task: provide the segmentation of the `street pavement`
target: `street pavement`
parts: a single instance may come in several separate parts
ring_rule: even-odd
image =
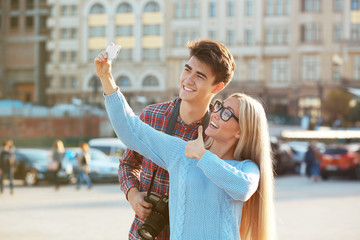
[[[0,197],[0,240],[7,240],[103,240],[126,240],[133,217],[133,211],[120,190],[118,184],[96,184],[90,191],[84,187],[77,192],[74,185],[63,185],[58,192],[51,186],[45,184],[33,187],[23,186],[17,182],[14,195],[10,195],[8,186]],[[276,213],[278,240],[336,240],[341,239],[360,240],[360,181],[341,179],[332,179],[315,183],[304,177],[291,175],[276,178]]]

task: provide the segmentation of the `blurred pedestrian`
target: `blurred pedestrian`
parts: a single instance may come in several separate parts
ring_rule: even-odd
[[[319,180],[320,174],[320,169],[321,155],[319,150],[316,145],[317,145],[316,141],[312,141],[309,145],[308,150],[305,155],[306,171],[306,176],[313,179],[314,182],[317,182]]]
[[[77,156],[78,166],[77,181],[77,185],[76,189],[80,189],[82,182],[83,182],[87,185],[89,190],[91,189],[92,185],[92,183],[88,174],[90,173],[90,167],[89,165],[91,161],[90,149],[88,144],[86,143],[80,143],[81,153]]]
[[[8,178],[10,183],[9,185],[10,189],[10,194],[13,194],[14,190],[14,189],[13,168],[15,164],[15,157],[14,152],[15,148],[12,140],[8,140],[4,142],[3,143],[3,144],[0,155],[0,193],[3,193],[4,185],[3,181],[5,177],[6,174]]]
[[[58,139],[57,141],[56,139],[53,145],[52,156],[52,161],[57,163],[57,167],[53,169],[53,178],[56,192],[58,189],[59,191],[60,185],[58,175],[58,173],[62,166],[62,161],[64,157],[65,153],[64,143],[60,140]]]

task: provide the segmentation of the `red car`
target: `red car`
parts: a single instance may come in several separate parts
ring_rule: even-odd
[[[329,145],[326,149],[321,158],[320,169],[322,179],[326,180],[331,175],[343,175],[353,177],[360,180],[360,158],[358,152],[360,148],[360,144],[338,144],[336,145]]]

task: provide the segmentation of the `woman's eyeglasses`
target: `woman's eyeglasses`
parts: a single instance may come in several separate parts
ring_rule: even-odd
[[[232,116],[238,123],[239,121],[238,117],[236,117],[234,113],[228,108],[223,106],[222,102],[221,102],[217,100],[214,104],[212,110],[213,113],[219,112],[221,109],[220,115],[221,119],[226,122],[227,120],[228,122],[231,118]]]

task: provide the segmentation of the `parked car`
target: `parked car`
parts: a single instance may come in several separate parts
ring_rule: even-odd
[[[305,173],[305,168],[302,168],[302,165],[305,166],[305,161],[304,163],[305,157],[305,155],[308,149],[308,147],[310,143],[307,141],[290,141],[286,143],[290,146],[290,147],[293,153],[293,155],[292,155],[295,162],[295,172],[304,175]],[[325,144],[320,142],[317,142],[317,147],[320,151],[322,154],[325,150]]]
[[[118,162],[119,162],[119,158],[123,155],[127,147],[125,145],[120,139],[116,138],[92,138],[94,139],[90,139],[88,143],[91,148],[93,148],[98,149],[102,151],[107,155],[111,157],[113,161]]]
[[[355,157],[356,153],[360,148],[360,144],[338,144],[334,145],[329,145],[326,149],[321,158],[320,169],[321,176],[324,180],[328,179],[332,175],[343,175],[355,178],[360,180],[360,159],[357,157]]]
[[[292,152],[290,146],[285,143],[279,142],[277,139],[273,138],[271,140],[271,145],[273,153],[274,169],[276,174],[279,175],[284,174],[288,172],[294,172],[295,166],[295,162],[292,156]]]
[[[25,185],[34,185],[42,181],[53,181],[53,173],[47,169],[47,165],[51,160],[51,151],[42,149],[32,149],[17,149],[15,152],[15,167],[14,178],[24,180]],[[71,179],[73,175],[73,171],[72,164],[65,160],[62,162],[62,166],[58,173],[59,180],[64,183],[68,183]]]
[[[92,182],[118,182],[118,173],[119,163],[114,161],[108,156],[100,150],[94,148],[90,148],[91,160],[89,167],[90,171],[89,176]],[[73,165],[75,172],[78,166],[78,162],[76,158],[81,152],[81,148],[68,148],[65,158],[67,158]]]

